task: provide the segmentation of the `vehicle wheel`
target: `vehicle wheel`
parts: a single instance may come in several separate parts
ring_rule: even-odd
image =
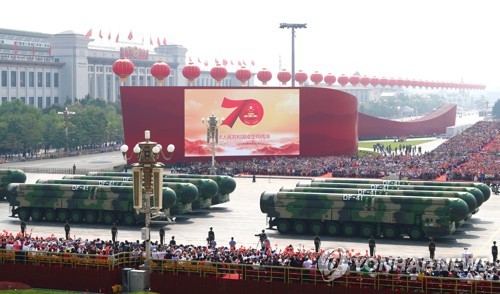
[[[80,223],[82,220],[82,214],[81,212],[77,210],[73,210],[72,212],[71,210],[71,221],[74,223]]]
[[[394,225],[390,224],[386,224],[383,228],[383,234],[384,238],[392,239],[397,237],[399,236],[399,232],[398,228]]]
[[[350,237],[355,236],[357,232],[357,228],[355,224],[350,222],[346,223],[342,226],[342,231],[344,235]]]
[[[44,216],[46,221],[51,222],[55,221],[56,219],[56,215],[55,210],[51,209],[47,209],[46,211],[45,209]]]
[[[312,233],[317,234],[319,235],[323,233],[324,229],[324,224],[318,221],[312,221],[309,226]]]
[[[85,222],[88,224],[95,224],[97,221],[97,213],[94,211],[87,211],[85,214]]]
[[[284,234],[288,234],[290,231],[290,223],[286,220],[281,219],[277,221],[277,229],[279,233]]]
[[[103,217],[103,223],[109,225],[113,224],[115,220],[115,216],[112,212],[106,211],[108,212],[104,212]]]
[[[424,233],[422,229],[420,227],[416,226],[410,226],[408,230],[408,234],[412,240],[418,240],[423,239],[424,235]]]
[[[60,222],[66,222],[69,218],[69,214],[68,210],[64,209],[59,209],[57,215],[58,213],[58,218]]]
[[[359,233],[361,237],[368,238],[373,235],[375,235],[375,229],[373,225],[371,224],[362,224],[360,227]]]
[[[294,232],[298,234],[304,234],[306,232],[307,228],[307,226],[305,222],[303,221],[294,221],[293,226]]]
[[[336,236],[340,234],[341,230],[341,229],[340,225],[336,222],[331,222],[327,224],[326,232],[331,236]]]
[[[126,213],[123,218],[125,225],[130,226],[131,226],[137,223],[134,213]]]
[[[31,213],[31,217],[33,221],[42,221],[43,219],[43,214],[41,210],[42,209],[34,208]]]
[[[18,212],[18,218],[23,221],[28,221],[30,218],[30,209],[28,208],[20,208]]]

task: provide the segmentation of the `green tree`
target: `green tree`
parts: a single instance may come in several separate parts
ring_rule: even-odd
[[[61,107],[60,109],[54,108],[49,112],[42,117],[43,129],[42,140],[45,153],[47,152],[49,148],[55,148],[57,149],[66,147],[65,126],[64,117],[57,113],[64,110]]]
[[[41,142],[42,136],[41,137],[43,127],[41,120],[42,113],[36,108],[31,107],[18,100],[14,100],[14,101],[3,103],[0,108],[0,123],[4,129],[2,139],[0,142],[0,149],[6,154],[21,154],[25,157],[28,152],[33,152],[33,150],[38,150]]]

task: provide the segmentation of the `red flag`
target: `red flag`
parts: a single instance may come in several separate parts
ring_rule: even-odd
[[[128,40],[132,40],[133,39],[133,35],[131,30],[128,36]]]
[[[160,46],[161,44],[160,39],[161,38],[157,37],[157,45]]]
[[[216,65],[219,65],[219,62],[216,57],[215,60]]]
[[[150,37],[150,45],[152,46],[153,45],[153,41],[151,35]]]
[[[246,65],[246,64],[244,60],[243,59],[242,63],[245,67]]]
[[[204,66],[208,66],[209,62],[208,64],[208,60],[205,60],[204,65]]]
[[[101,38],[103,38],[102,31],[101,29],[99,32],[99,38],[103,39]]]
[[[142,44],[144,44],[144,36],[142,36]]]
[[[223,64],[225,67],[228,63],[226,59],[223,59]]]
[[[241,61],[238,60],[238,66],[240,66],[241,68],[242,63],[241,65]]]
[[[90,29],[85,35],[86,38],[90,38],[92,35],[92,29]]]
[[[109,32],[108,36],[108,40],[111,40],[111,32]]]
[[[163,41],[163,45],[167,45],[166,38],[164,37]]]
[[[201,61],[199,57],[198,58],[198,63],[201,63]]]
[[[116,37],[115,42],[119,42],[119,32]]]
[[[35,53],[35,48],[33,43],[32,48],[32,55],[36,54]]]
[[[17,42],[14,42],[14,54],[17,55]],[[50,48],[49,49],[50,51]]]
[[[230,61],[232,62],[230,62],[233,67],[234,65],[233,60]]]
[[[251,63],[252,66],[255,66],[254,60],[252,60]]]
[[[189,57],[189,63],[192,63],[192,59],[193,58]]]

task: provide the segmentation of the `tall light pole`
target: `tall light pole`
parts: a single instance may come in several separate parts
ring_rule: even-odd
[[[302,28],[307,28],[307,24],[306,23],[302,24],[290,23],[280,23],[280,28],[283,29],[291,28],[292,30],[292,73],[291,71],[292,77],[291,81],[292,80],[291,84],[293,88],[295,85],[295,48],[294,44],[295,34],[295,29]]]
[[[153,207],[157,214],[162,207],[163,166],[165,165],[161,162],[157,162],[161,154],[165,160],[169,160],[172,156],[176,146],[171,144],[167,146],[167,156],[164,155],[161,145],[156,142],[150,141],[150,130],[145,130],[145,141],[137,143],[133,149],[133,153],[137,156],[138,162],[132,164],[133,178],[133,200],[136,213],[143,212],[145,215],[145,227],[141,230],[142,240],[146,240],[146,255],[145,268],[149,271],[149,263],[151,258],[150,239],[151,207],[151,197],[153,197]],[[128,145],[122,145],[120,149],[125,160],[127,161],[131,159],[133,154],[127,158]]]
[[[58,112],[58,114],[63,115],[64,120],[65,124],[65,130],[66,144],[66,148],[67,154],[69,157],[69,148],[68,129],[68,123],[70,116],[75,114],[76,113],[72,111],[68,111],[67,106],[63,112]]]
[[[202,118],[202,123],[207,126],[207,143],[211,143],[212,159],[212,163],[210,168],[210,172],[211,176],[216,174],[215,161],[215,146],[218,145],[218,130],[219,126],[223,123],[224,119],[223,117],[220,121],[219,121],[218,117],[216,117],[213,112],[210,117],[206,118]]]

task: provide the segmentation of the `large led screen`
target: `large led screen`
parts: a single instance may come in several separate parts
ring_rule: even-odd
[[[219,118],[216,151],[217,156],[248,156],[271,155],[300,155],[300,126],[299,99],[300,93],[298,89],[212,89],[186,89],[184,93],[185,144],[184,149],[185,157],[193,157],[212,156],[211,143],[207,143],[208,116],[212,114]],[[201,118],[205,118],[204,123]]]

